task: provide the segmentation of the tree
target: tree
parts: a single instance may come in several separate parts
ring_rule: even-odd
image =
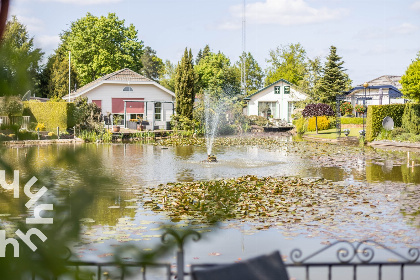
[[[163,67],[160,80],[159,83],[166,88],[174,92],[175,90],[175,82],[176,68],[174,64],[173,64],[168,60],[166,60]]]
[[[16,96],[8,96],[0,98],[0,115],[7,115],[9,119],[10,120],[13,115],[22,115],[23,108],[23,104],[20,98]]]
[[[301,82],[304,78],[307,71],[306,52],[303,48],[300,43],[295,44],[291,44],[284,47],[279,47],[275,50],[270,50],[270,58],[266,61],[271,64],[268,68],[266,77],[265,84],[268,85],[282,79],[286,80],[291,83],[299,86]]]
[[[307,71],[304,77],[299,86],[301,90],[307,94],[312,102],[316,102],[317,98],[316,97],[315,89],[316,85],[321,77],[322,73],[322,65],[319,57],[316,57],[313,59],[308,58],[307,65]]]
[[[146,77],[155,81],[158,81],[162,73],[164,66],[163,60],[156,56],[156,51],[151,48],[152,47],[146,46],[148,47],[145,47],[143,55],[141,56],[141,60],[143,67],[140,73]]]
[[[336,102],[336,96],[341,94],[345,91],[349,89],[351,85],[351,81],[343,68],[344,61],[341,61],[341,57],[337,55],[337,50],[335,46],[330,46],[330,53],[324,66],[322,72],[323,76],[319,79],[315,87],[315,97],[318,102],[325,103],[332,105]]]
[[[307,104],[302,112],[302,116],[305,117],[315,117],[316,125],[316,132],[318,135],[318,132],[317,117],[322,116],[334,116],[334,112],[329,104],[318,103],[316,104]]]
[[[197,85],[198,89],[197,91],[202,93],[207,91],[216,97],[220,97],[222,95],[234,96],[240,93],[240,71],[237,67],[231,66],[230,60],[222,52],[214,53],[211,52],[200,60],[199,64],[195,66],[195,70],[198,76],[198,80]]]
[[[179,117],[183,116],[192,121],[193,115],[193,107],[195,96],[195,87],[195,78],[192,53],[185,48],[184,54],[176,70],[175,81],[176,107],[176,112]]]
[[[39,69],[39,63],[43,55],[41,49],[34,47],[34,38],[29,36],[25,26],[17,20],[16,16],[12,16],[11,20],[6,23],[6,31],[0,41],[0,96],[13,95],[19,95],[23,96],[28,90],[33,90],[36,79]]]
[[[70,29],[61,34],[61,44],[59,48],[71,51],[72,59],[81,87],[82,86],[102,76],[124,68],[128,68],[139,73],[142,67],[141,57],[143,53],[143,42],[138,40],[136,28],[131,24],[127,27],[124,25],[125,21],[120,19],[113,13],[109,13],[107,17],[101,16],[99,19],[88,12],[86,16],[71,23]],[[60,56],[59,61],[63,61],[67,56],[67,52],[57,52]]]
[[[405,73],[401,78],[402,92],[405,97],[414,101],[418,103],[420,102],[420,52],[419,52],[416,59],[412,61],[412,62],[407,69]]]
[[[65,56],[66,50],[62,47],[57,50],[55,55],[51,56],[47,64],[51,64],[51,72],[47,88],[48,92],[47,94],[48,98],[61,98],[69,94],[69,65],[68,52]],[[73,60],[71,64],[70,75],[70,85],[73,89],[79,82],[74,63],[73,64]]]
[[[256,60],[255,60],[250,52],[246,53],[244,53],[240,56],[238,61],[235,65],[240,69],[238,70],[242,69],[242,64],[245,59],[245,80],[246,84],[245,86],[246,92],[247,94],[251,94],[255,92],[260,89],[263,85],[263,78],[264,74],[261,68]]]

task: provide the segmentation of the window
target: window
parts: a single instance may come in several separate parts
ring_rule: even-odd
[[[123,88],[123,91],[133,91],[132,87],[128,86],[127,86]]]
[[[284,94],[290,94],[290,86],[284,86]]]
[[[274,93],[276,94],[280,94],[280,86],[275,86],[274,89]]]
[[[162,116],[161,111],[162,113],[162,103],[160,102],[156,102],[155,105],[155,110],[154,108],[155,116],[155,120],[156,120],[160,121]]]

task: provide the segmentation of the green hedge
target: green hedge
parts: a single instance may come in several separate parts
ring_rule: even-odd
[[[368,106],[367,116],[366,123],[366,141],[373,141],[377,135],[378,135],[382,128],[382,122],[385,117],[388,116],[392,118],[394,122],[394,127],[401,127],[402,123],[402,118],[406,104],[391,104],[389,105],[372,105]]]
[[[363,124],[363,118],[361,117],[341,117],[340,120],[341,120],[341,124]]]
[[[406,104],[402,120],[402,127],[406,129],[411,133],[416,135],[420,134],[420,104]]]
[[[75,121],[74,114],[75,107],[74,103],[60,102],[44,102],[24,101],[24,115],[28,115],[31,116],[31,121],[39,123],[44,123],[47,131],[56,131],[57,127],[60,127],[60,130],[64,130],[75,125]]]

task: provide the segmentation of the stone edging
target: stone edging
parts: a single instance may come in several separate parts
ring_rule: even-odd
[[[3,145],[11,146],[20,145],[25,145],[23,146],[30,145],[41,145],[60,144],[67,144],[80,143],[84,143],[83,139],[77,138],[75,139],[57,139],[37,140],[19,140],[7,141],[3,141]]]

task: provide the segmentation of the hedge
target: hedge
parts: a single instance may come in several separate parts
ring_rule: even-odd
[[[341,117],[340,122],[341,120],[341,124],[363,124],[363,118],[361,117]]]
[[[326,130],[330,128],[330,122],[326,116],[319,116],[321,117],[313,117],[309,118],[307,129],[309,131],[316,131],[316,122],[317,124],[318,130]],[[317,120],[315,119],[317,118]]]
[[[60,130],[64,130],[75,125],[75,120],[74,116],[75,104],[66,102],[47,102],[25,101],[24,104],[24,115],[28,115],[31,116],[31,121],[39,123],[44,123],[47,131],[56,131],[57,127],[60,127]]]
[[[401,127],[402,123],[402,118],[406,104],[391,104],[389,105],[372,105],[368,106],[367,116],[366,123],[366,141],[373,141],[377,135],[378,135],[382,128],[382,122],[385,117],[388,116],[392,118],[394,122],[394,127]]]
[[[420,134],[420,104],[406,104],[402,120],[402,127],[406,129],[411,133],[416,135]]]

